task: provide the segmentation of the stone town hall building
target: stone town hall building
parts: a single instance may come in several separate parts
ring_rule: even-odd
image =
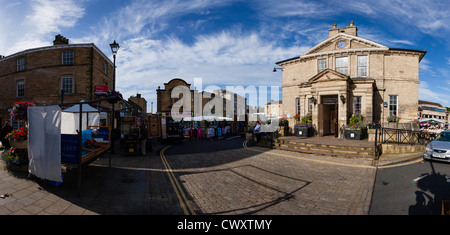
[[[427,52],[417,50],[390,48],[376,42],[359,37],[357,28],[352,21],[346,28],[338,29],[335,23],[329,31],[329,37],[300,56],[275,63],[283,68],[282,83],[282,95],[284,113],[291,117],[290,126],[294,124],[292,117],[296,115],[305,116],[308,112],[312,112],[313,124],[319,136],[334,134],[338,135],[340,129],[347,124],[353,113],[359,112],[363,117],[364,123],[386,123],[388,115],[395,115],[399,117],[399,122],[406,123],[414,121],[417,117],[419,77],[419,63]]]

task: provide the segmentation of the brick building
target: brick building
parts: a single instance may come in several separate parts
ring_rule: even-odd
[[[92,43],[86,44],[69,44],[69,40],[61,35],[57,35],[52,46],[29,49],[7,56],[0,56],[0,92],[1,96],[0,103],[0,119],[3,120],[9,119],[9,109],[18,101],[24,100],[33,102],[39,105],[50,105],[59,104],[61,100],[61,90],[64,90],[64,103],[77,102],[84,100],[90,100],[100,98],[95,96],[94,89],[96,85],[107,85],[111,90],[113,81],[114,66],[110,59],[96,46]],[[101,104],[107,107],[109,106],[106,102]]]
[[[223,89],[213,91],[212,93],[205,91],[200,91],[195,88],[191,91],[191,85],[179,78],[176,78],[164,84],[164,88],[158,87],[157,91],[157,113],[169,119],[174,115],[180,115],[184,117],[209,116],[216,116],[220,113],[219,117],[227,117],[232,123],[232,129],[233,133],[244,132],[248,124],[248,111],[247,98]],[[178,87],[184,89],[185,93],[190,95],[189,99],[184,99],[182,104],[180,100],[184,97],[172,98],[171,96],[173,89]],[[213,104],[216,94],[220,97],[219,102]],[[232,111],[227,113],[227,109],[227,105],[231,105],[228,109]],[[218,112],[218,108],[222,108],[222,113]],[[187,112],[186,107],[190,107],[190,112]],[[173,114],[173,109],[179,111]],[[204,113],[205,110],[212,112],[210,113]]]
[[[390,48],[376,42],[359,37],[357,28],[352,21],[348,27],[338,29],[336,24],[330,29],[328,38],[307,51],[303,55],[275,63],[282,67],[283,73],[282,83],[283,109],[286,114],[291,117],[290,126],[294,123],[292,119],[295,115],[305,116],[308,112],[312,112],[313,124],[320,136],[330,134],[336,134],[347,124],[350,117],[357,112],[361,114],[365,123],[385,123],[389,115],[396,115],[402,123],[412,122],[417,119],[419,76],[419,63],[427,52],[418,50]]]

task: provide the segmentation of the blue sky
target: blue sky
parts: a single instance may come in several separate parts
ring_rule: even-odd
[[[191,83],[198,77],[203,78],[203,89],[212,84],[224,88],[226,85],[259,86],[281,86],[281,73],[272,73],[275,62],[300,55],[328,37],[328,31],[335,21],[342,29],[353,20],[358,28],[359,36],[393,48],[424,50],[428,52],[420,64],[420,76],[419,99],[436,102],[450,107],[450,1],[434,0],[370,0],[366,1],[316,0],[281,0],[277,1],[267,0],[116,0],[0,0],[0,33],[0,55],[9,55],[25,49],[51,45],[55,35],[60,34],[70,39],[70,43],[95,43],[105,54],[110,55],[109,43],[115,40],[120,43],[121,48],[117,56],[117,88],[126,98],[139,92],[148,102],[150,112],[152,102],[156,111],[156,89],[173,78],[181,78]]]

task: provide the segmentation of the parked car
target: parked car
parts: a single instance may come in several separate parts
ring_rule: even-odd
[[[422,157],[426,160],[433,160],[437,161],[450,162],[450,130],[446,130],[446,131],[441,132],[435,139],[427,145],[424,152],[424,157]]]

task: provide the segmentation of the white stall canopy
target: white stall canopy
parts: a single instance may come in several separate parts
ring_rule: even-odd
[[[79,130],[79,118],[80,104],[75,105],[62,111],[62,117],[61,134],[77,134],[76,130]],[[88,104],[82,104],[82,127],[81,131],[86,129],[87,126],[98,126],[100,117],[100,111],[94,108]],[[79,102],[83,103],[84,101]]]

